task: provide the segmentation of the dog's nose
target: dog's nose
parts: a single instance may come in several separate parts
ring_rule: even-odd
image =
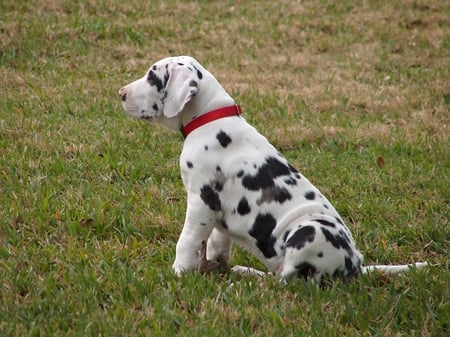
[[[119,95],[121,96],[121,100],[125,102],[126,100],[127,92],[125,88],[121,88],[119,91]]]

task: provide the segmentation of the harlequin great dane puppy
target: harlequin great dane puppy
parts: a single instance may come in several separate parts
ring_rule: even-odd
[[[183,229],[176,246],[176,258],[172,267],[177,274],[197,269],[199,265],[199,250],[203,241],[208,239],[206,252],[208,260],[229,259],[232,240],[257,256],[267,267],[268,271],[288,280],[296,277],[309,278],[319,281],[323,275],[341,276],[347,278],[372,269],[379,269],[388,273],[395,273],[408,270],[409,265],[363,267],[361,255],[349,230],[336,210],[321,192],[289,163],[269,142],[240,116],[240,108],[218,82],[215,77],[192,57],[181,56],[165,58],[153,64],[143,77],[121,88],[119,92],[124,108],[130,115],[151,122],[158,122],[174,130],[180,130],[185,138],[180,160],[182,177],[187,194],[187,210]],[[233,269],[240,272],[263,273],[251,268],[237,266]]]

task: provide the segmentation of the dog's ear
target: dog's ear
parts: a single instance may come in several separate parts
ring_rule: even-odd
[[[169,118],[174,117],[182,111],[184,107],[198,92],[198,82],[196,79],[195,73],[191,69],[184,65],[175,64],[172,67],[165,89],[164,110],[163,112],[165,116]]]

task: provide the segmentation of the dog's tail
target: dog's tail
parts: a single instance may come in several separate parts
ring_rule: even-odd
[[[363,274],[367,274],[376,271],[386,275],[391,275],[408,272],[411,269],[418,269],[416,270],[422,269],[428,265],[428,263],[426,262],[417,262],[417,263],[402,265],[379,265],[363,266],[362,268],[362,272]]]

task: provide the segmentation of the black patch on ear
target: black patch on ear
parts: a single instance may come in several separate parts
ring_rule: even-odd
[[[250,213],[251,211],[251,209],[246,198],[244,197],[243,196],[239,203],[237,207],[237,210],[240,215],[244,215]]]
[[[228,134],[221,130],[216,136],[216,137],[221,145],[222,147],[226,148],[232,141]]]
[[[268,214],[258,214],[253,225],[251,230],[248,233],[256,239],[256,245],[267,259],[276,256],[277,254],[274,248],[274,245],[276,241],[276,237],[272,236],[272,232],[276,226],[276,220],[271,214],[267,213]]]
[[[315,238],[315,228],[312,226],[304,226],[295,231],[295,232],[289,239],[286,244],[287,247],[292,247],[300,250],[301,249],[305,246],[307,242],[313,242]]]
[[[221,209],[221,204],[219,196],[217,192],[213,190],[211,186],[209,185],[204,185],[201,189],[201,195],[200,193],[201,198],[206,205],[209,206],[210,209],[214,211],[220,211]]]
[[[153,70],[151,70],[148,75],[147,81],[148,81],[150,85],[158,87],[157,88],[158,92],[161,92],[163,89],[164,88],[162,80],[155,74]]]

